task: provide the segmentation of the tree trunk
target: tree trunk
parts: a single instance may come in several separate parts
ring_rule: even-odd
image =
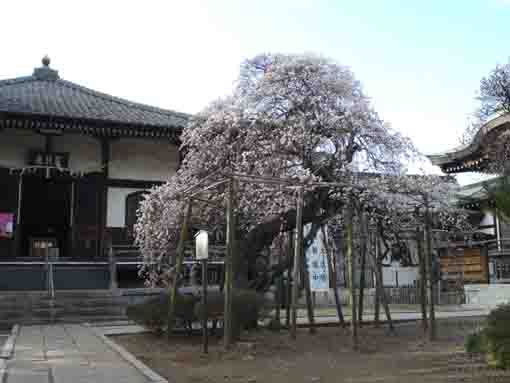
[[[364,294],[365,280],[366,258],[367,251],[368,229],[368,222],[367,218],[366,213],[362,213],[361,217],[360,226],[360,236],[361,240],[360,247],[360,253],[361,259],[359,293],[358,314],[359,326],[362,326],[364,306]]]
[[[430,211],[429,209],[428,200],[426,200],[426,214],[425,221],[426,243],[426,250],[428,278],[428,287],[429,321],[429,340],[432,341],[436,340],[436,331],[435,308],[435,304],[434,300],[435,296],[435,278],[433,270],[432,235]]]
[[[420,274],[419,285],[419,292],[420,302],[422,317],[422,326],[425,334],[428,328],[427,317],[427,296],[426,285],[427,281],[426,268],[426,259],[424,255],[423,246],[423,242],[422,233],[419,227],[416,230],[416,238],[417,248],[419,259],[419,270]]]
[[[346,255],[349,273],[349,285],[351,309],[351,329],[352,345],[354,350],[358,350],[358,335],[356,306],[357,304],[355,294],[355,285],[354,281],[355,277],[355,266],[353,258],[353,214],[352,201],[347,208],[345,216],[346,234]]]
[[[322,226],[321,229],[322,237],[327,257],[328,264],[330,268],[331,272],[330,274],[332,279],[331,284],[333,289],[336,309],[339,321],[340,327],[345,327],[345,321],[343,315],[340,299],[339,298],[337,282],[336,257],[332,252],[328,240],[324,226]]]
[[[170,339],[175,323],[175,316],[177,296],[180,282],[180,276],[182,272],[182,267],[183,263],[188,232],[188,226],[192,211],[192,205],[191,201],[188,201],[185,208],[176,254],[175,277],[170,281],[169,302],[167,321],[167,338]]]
[[[297,315],[299,292],[299,276],[301,268],[300,263],[302,260],[303,236],[303,189],[301,186],[298,190],[297,205],[296,232],[295,236],[294,255],[293,283],[292,288],[292,312],[291,335],[292,339],[297,339]]]

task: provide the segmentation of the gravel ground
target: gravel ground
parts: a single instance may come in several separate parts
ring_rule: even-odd
[[[360,329],[360,350],[352,352],[349,330],[336,328],[319,328],[317,335],[310,335],[307,329],[300,329],[297,342],[291,341],[287,332],[276,333],[263,330],[244,335],[242,341],[232,351],[223,352],[220,339],[212,338],[209,355],[201,354],[201,337],[175,337],[170,343],[151,334],[139,334],[112,337],[150,367],[173,382],[180,383],[258,382],[275,383],[375,382],[436,383],[450,382],[510,382],[510,372],[504,373],[487,369],[482,356],[470,356],[463,351],[464,337],[480,325],[480,319],[459,319],[439,321],[439,341],[432,343],[427,342],[418,324],[399,325],[395,336],[388,335],[386,328],[367,327]]]

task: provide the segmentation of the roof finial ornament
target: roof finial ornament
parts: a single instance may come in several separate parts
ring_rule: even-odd
[[[41,80],[57,80],[59,79],[58,72],[50,67],[50,59],[48,55],[45,55],[42,59],[42,66],[38,68],[35,68],[34,71],[33,76],[38,79]]]
[[[51,61],[48,55],[47,54],[42,58],[42,62],[43,66],[48,67],[49,67]]]

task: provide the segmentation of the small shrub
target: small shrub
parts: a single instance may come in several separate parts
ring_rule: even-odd
[[[263,295],[252,290],[238,289],[232,290],[232,307],[233,321],[232,325],[234,338],[238,338],[242,329],[247,329],[256,328],[259,320],[266,306],[266,301]],[[224,309],[224,295],[220,292],[216,291],[208,294],[208,300],[207,304],[208,310],[208,318],[213,319],[218,319],[223,317]],[[203,315],[203,306],[200,300],[195,305],[194,313],[196,318],[201,319]]]
[[[482,331],[476,332],[468,335],[465,342],[465,348],[466,352],[471,353],[487,353],[487,346],[486,342],[487,342],[485,333],[482,329]]]
[[[162,333],[167,328],[168,312],[168,294],[162,294],[157,297],[150,299],[144,303],[128,306],[126,312],[128,318],[139,324],[144,326],[158,333]],[[197,319],[194,314],[194,306],[197,299],[196,297],[189,295],[177,295],[177,298],[175,312],[176,319],[182,321],[186,327],[190,328],[190,324]]]
[[[510,304],[506,304],[498,307],[490,312],[487,322],[486,334],[487,342],[488,360],[490,365],[499,368],[510,369]]]

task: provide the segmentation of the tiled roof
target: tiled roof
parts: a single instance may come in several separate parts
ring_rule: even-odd
[[[49,67],[49,59],[44,58],[42,67],[35,69],[33,75],[6,80],[0,80],[0,112],[12,113],[26,115],[60,117],[84,121],[88,120],[99,121],[112,124],[153,127],[167,129],[180,129],[185,126],[190,116],[186,114],[144,105],[108,95],[62,79],[58,76],[58,72]]]

